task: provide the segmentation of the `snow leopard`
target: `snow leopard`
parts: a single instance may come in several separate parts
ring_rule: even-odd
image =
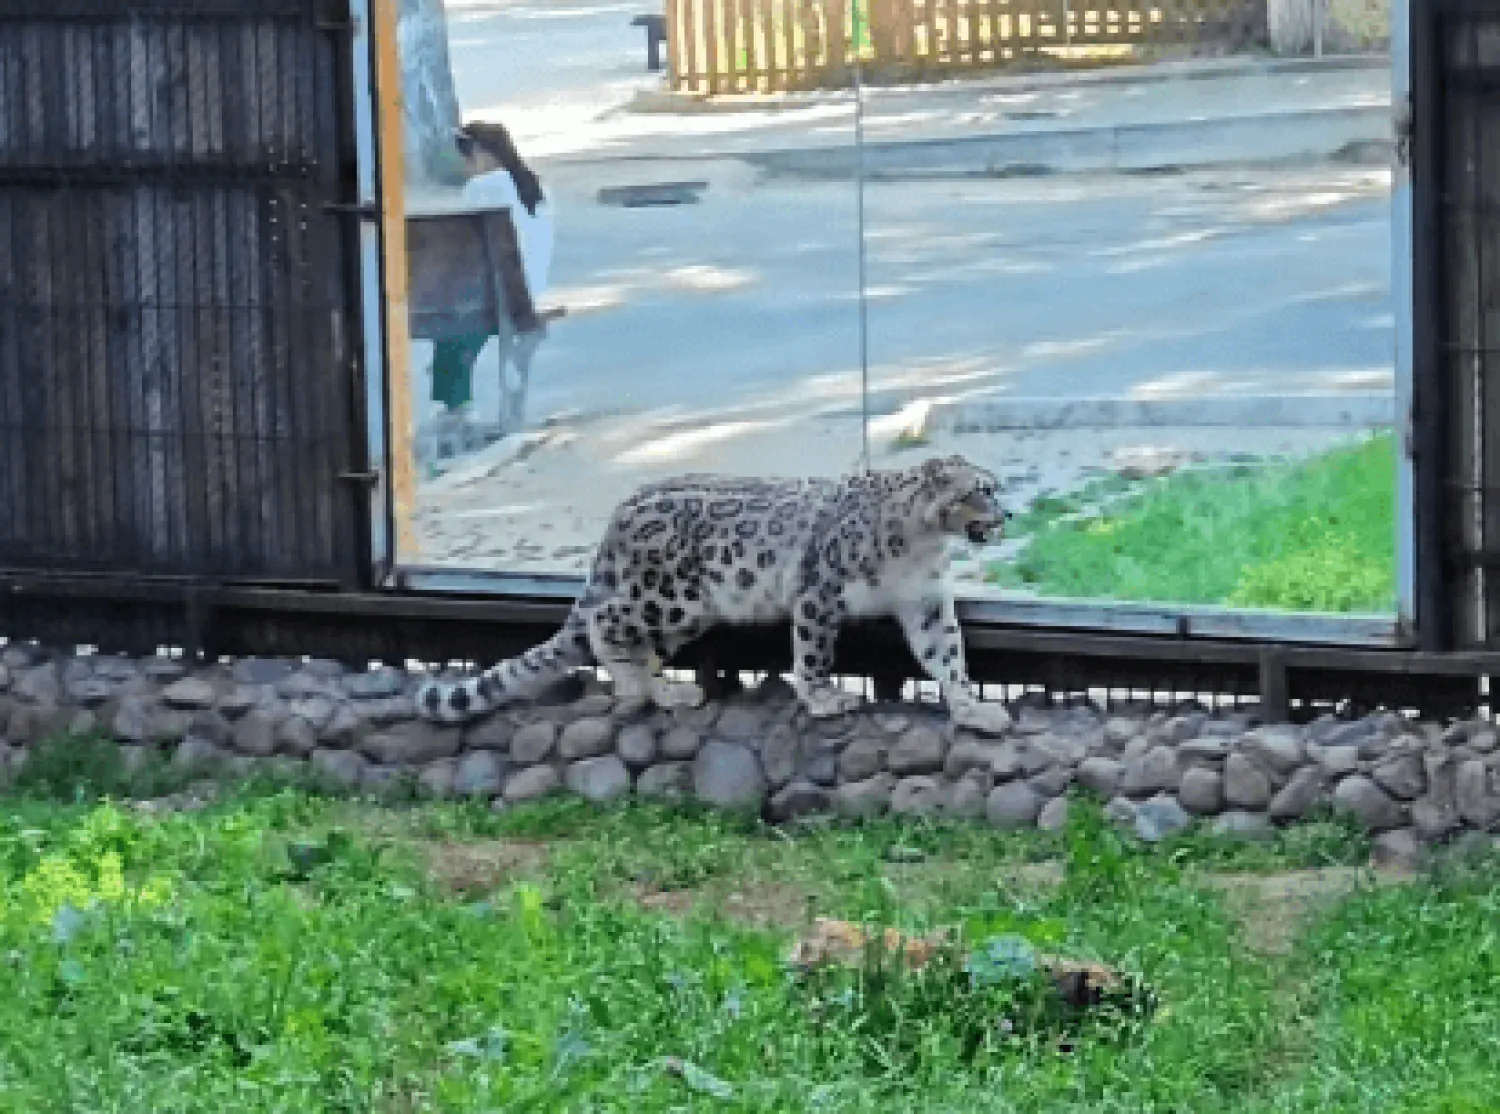
[[[699,706],[705,695],[697,684],[665,678],[663,668],[684,645],[716,625],[790,622],[793,654],[791,684],[804,711],[818,719],[850,713],[862,699],[833,683],[834,647],[846,618],[894,616],[923,671],[937,683],[956,725],[987,733],[1003,732],[1010,719],[1001,704],[983,701],[967,676],[964,647],[948,573],[950,540],[957,537],[979,545],[1001,536],[1006,519],[997,476],[956,455],[898,469],[865,471],[838,479],[775,480],[695,474],[645,484],[613,511],[582,594],[556,636],[529,651],[457,683],[425,682],[415,694],[422,716],[443,723],[460,723],[539,694],[579,666],[599,665],[610,675],[616,699],[641,699],[662,708]]]

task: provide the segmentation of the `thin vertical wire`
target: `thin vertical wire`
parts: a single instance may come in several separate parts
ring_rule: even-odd
[[[863,471],[869,473],[871,466],[869,437],[870,415],[870,394],[868,348],[867,264],[865,220],[865,169],[862,66],[863,40],[861,20],[865,0],[854,0],[853,9],[855,116],[856,180],[858,268],[859,357],[861,381],[861,456]]]

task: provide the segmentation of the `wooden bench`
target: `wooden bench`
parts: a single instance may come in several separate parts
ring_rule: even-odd
[[[532,358],[547,334],[547,323],[564,315],[562,309],[539,315],[526,283],[515,230],[508,208],[408,214],[407,222],[410,332],[413,339],[435,342],[483,335],[494,338],[498,345],[500,406],[499,422],[446,430],[418,429],[418,461],[430,462],[477,449],[524,428]]]

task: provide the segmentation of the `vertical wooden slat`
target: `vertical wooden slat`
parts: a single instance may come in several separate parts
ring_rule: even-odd
[[[402,110],[402,73],[397,48],[397,0],[374,0],[375,79],[377,92],[383,272],[392,466],[393,512],[397,561],[418,559],[419,553],[413,522],[416,505],[416,489],[407,280],[404,143],[404,122]]]

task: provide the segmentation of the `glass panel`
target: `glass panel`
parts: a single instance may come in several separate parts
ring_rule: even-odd
[[[997,473],[1016,518],[1007,540],[986,546],[952,543],[965,595],[1110,600],[1389,613],[1394,607],[1394,311],[1391,299],[1389,12],[1351,3],[1259,5],[1210,0],[1119,3],[872,0],[873,43],[864,98],[872,448],[877,468],[957,452]],[[1295,66],[1265,60],[1265,48],[1303,57]]]
[[[852,93],[835,89],[790,96],[777,90],[798,83],[835,85],[848,11],[833,0],[684,0],[655,23],[674,38],[669,51],[651,42],[656,5],[518,0],[446,0],[409,0],[401,38],[413,139],[408,203],[413,258],[411,395],[417,420],[415,551],[399,553],[402,565],[488,572],[582,575],[613,507],[646,480],[687,472],[801,476],[839,474],[857,464],[861,438]],[[511,272],[500,323],[484,297],[483,245],[503,247],[504,230],[451,216],[498,204],[513,205],[524,284]],[[648,48],[672,57],[671,69],[650,71]],[[462,159],[451,133],[460,122],[470,125]],[[534,216],[524,207],[536,179],[543,197]],[[522,318],[528,291],[542,326]]]

